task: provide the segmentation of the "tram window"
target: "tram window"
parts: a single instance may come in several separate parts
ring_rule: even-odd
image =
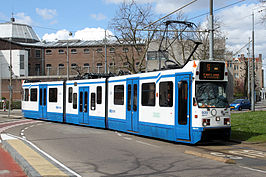
[[[49,102],[57,102],[57,88],[49,88]]]
[[[24,101],[29,101],[29,89],[25,89],[24,92]]]
[[[73,96],[73,109],[77,109],[77,93],[74,93]]]
[[[173,82],[161,82],[159,85],[159,103],[160,107],[172,107],[173,105]]]
[[[68,95],[68,103],[72,103],[73,99],[72,94],[73,96],[73,88],[71,87],[69,87],[68,92],[69,92]]]
[[[82,112],[83,112],[83,92],[80,92],[79,95],[79,111]]]
[[[45,87],[44,90],[44,98],[43,102],[44,100],[43,105],[46,106],[47,95],[46,97],[47,91]]]
[[[86,90],[84,93],[84,112],[87,112],[88,102],[88,93]]]
[[[42,94],[43,89],[40,89],[40,94],[39,92],[40,95],[39,104],[42,105],[42,103],[43,97],[42,99],[43,94],[43,92]]]
[[[134,84],[133,97],[133,110],[136,111],[137,111],[137,103],[138,105],[137,101],[138,99],[137,98],[138,94],[137,91],[138,93],[138,88],[137,84]]]
[[[30,91],[30,101],[37,101],[37,88],[32,88]]]
[[[101,86],[97,86],[97,104],[102,104],[102,87]]]
[[[127,110],[130,111],[131,109],[131,85],[128,85],[128,91],[127,96],[128,94],[127,101]]]
[[[188,97],[188,83],[185,81],[180,81],[182,82],[178,82],[178,123],[181,125],[186,125],[187,123],[187,115],[188,109],[187,111]]]
[[[142,86],[142,106],[155,106],[155,94],[156,90],[155,83],[143,83]]]
[[[114,104],[117,105],[124,105],[124,85],[115,85],[114,88]]]
[[[96,97],[95,93],[91,93],[91,110],[96,110],[96,103],[95,105],[96,101],[95,98],[96,100],[95,96]]]

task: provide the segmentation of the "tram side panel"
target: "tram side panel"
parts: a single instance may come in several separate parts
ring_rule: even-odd
[[[115,79],[110,79],[108,82],[108,128],[111,129],[122,131],[127,131],[126,111],[126,83],[125,79],[119,79],[121,80]]]
[[[104,128],[105,126],[105,110],[104,112],[105,106],[105,79],[94,79],[92,80],[84,80],[70,81],[66,82],[66,118],[65,122],[70,123]]]
[[[39,88],[37,84],[33,85],[29,85],[23,85],[23,90],[22,107],[22,113],[24,117],[29,118],[39,119],[39,106],[38,102],[39,98],[38,92],[39,94],[38,88]]]
[[[55,83],[57,82],[53,83],[47,84],[47,114],[46,118],[47,120],[59,122],[63,122],[63,102],[64,98],[63,87],[63,82]],[[46,110],[42,111],[45,112],[45,111]],[[41,108],[41,105],[40,106]]]
[[[175,95],[174,86],[175,80],[173,76],[161,76],[161,78],[157,78],[148,80],[140,80],[140,87],[139,91],[140,95],[139,104],[139,126],[140,134],[162,139],[170,140],[175,142]]]

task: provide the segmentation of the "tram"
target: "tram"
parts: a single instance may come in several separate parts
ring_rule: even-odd
[[[225,62],[219,61],[200,61],[194,60],[186,63],[184,67],[177,69],[164,70],[152,72],[110,77],[91,79],[74,80],[47,82],[34,82],[30,81],[24,82],[22,86],[23,90],[22,111],[25,118],[29,118],[88,126],[109,129],[139,135],[157,138],[170,141],[194,144],[202,140],[209,139],[229,139],[231,130],[230,114],[226,94],[226,89],[228,81],[228,74]]]

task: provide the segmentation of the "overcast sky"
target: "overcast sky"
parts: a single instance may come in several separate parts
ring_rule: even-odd
[[[123,0],[76,0],[74,1],[64,0],[1,0],[0,21],[2,23],[9,21],[12,13],[16,19],[16,22],[31,25],[36,32],[40,39],[50,41],[69,38],[69,30],[74,34],[71,38],[87,40],[101,40],[104,36],[104,29],[108,30],[108,34],[112,35],[112,31],[108,27],[109,22],[114,16],[120,4]],[[226,35],[227,39],[226,43],[228,48],[235,52],[242,48],[248,41],[252,33],[252,10],[255,15],[255,55],[262,54],[266,60],[266,23],[262,24],[260,20],[262,15],[266,13],[266,4],[259,3],[259,0],[214,0],[214,17],[219,17],[222,22],[221,31]],[[154,14],[160,16],[165,15],[183,6],[192,0],[134,0],[140,4],[152,3]],[[187,19],[192,18],[191,22],[206,22],[207,14],[197,18],[193,17],[209,12],[209,0],[198,0],[182,10]],[[247,54],[247,47],[244,47],[239,53]],[[264,68],[266,71],[266,61],[264,62]]]

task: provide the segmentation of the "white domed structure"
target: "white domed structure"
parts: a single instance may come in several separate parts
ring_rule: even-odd
[[[10,37],[12,41],[26,43],[35,43],[40,41],[40,40],[37,35],[34,31],[31,26],[25,24],[21,24],[15,23],[11,21],[11,22],[4,23],[0,23],[0,38],[10,40]],[[13,20],[14,22],[14,19]]]

